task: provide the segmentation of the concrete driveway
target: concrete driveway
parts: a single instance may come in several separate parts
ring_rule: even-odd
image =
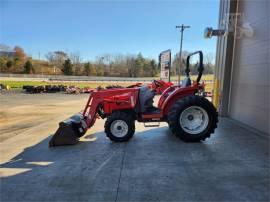
[[[33,132],[31,145],[23,149],[20,145],[28,145],[26,136],[17,136],[1,143],[0,147],[2,164],[1,165],[1,201],[269,201],[269,140],[265,137],[256,134],[241,127],[227,119],[222,119],[216,132],[211,138],[202,143],[185,143],[172,135],[165,124],[160,127],[145,130],[141,124],[137,124],[138,131],[128,143],[111,143],[102,131],[103,123],[101,122],[96,130],[88,133],[78,145],[71,146],[48,148],[49,136],[40,137],[35,139]]]

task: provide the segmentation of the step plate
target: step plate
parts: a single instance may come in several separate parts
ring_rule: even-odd
[[[146,121],[144,124],[144,127],[159,127],[160,126],[160,122],[155,122],[155,124],[152,123],[152,124],[147,125]],[[149,123],[149,122],[148,121],[148,123]],[[151,122],[150,121],[150,123],[151,123]]]

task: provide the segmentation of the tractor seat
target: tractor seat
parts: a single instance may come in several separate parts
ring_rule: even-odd
[[[143,86],[139,88],[139,99],[140,107],[140,111],[143,113],[147,111],[149,110],[147,109],[153,108],[153,101],[154,103],[153,99],[156,94],[155,92],[151,90],[146,86]]]
[[[182,82],[181,87],[184,87],[182,88],[186,87],[191,86],[191,81],[190,77],[186,77]]]

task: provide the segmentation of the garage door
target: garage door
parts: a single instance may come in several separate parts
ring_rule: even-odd
[[[230,97],[229,108],[229,116],[234,119],[257,129],[265,133],[270,134],[269,125],[270,125],[269,118],[269,102],[270,90],[269,86],[270,62],[269,64],[270,57],[269,53],[270,45],[270,32],[269,34],[270,21],[269,12],[270,8],[269,1],[239,1],[238,12],[241,12],[243,16],[242,21],[245,22],[249,22],[254,31],[254,36],[250,38],[244,37],[236,39],[233,63]]]

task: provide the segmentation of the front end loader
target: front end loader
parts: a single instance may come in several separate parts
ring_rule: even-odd
[[[176,85],[170,86],[164,90],[159,99],[158,106],[153,106],[153,100],[160,87],[164,86],[162,82],[154,80],[150,88],[145,86],[130,88],[123,88],[101,89],[91,91],[86,105],[83,111],[60,123],[58,129],[50,141],[49,146],[55,146],[76,144],[83,135],[94,125],[97,118],[107,119],[104,126],[106,135],[110,140],[118,142],[128,141],[135,134],[135,121],[147,123],[154,122],[167,122],[171,131],[185,141],[195,142],[204,140],[212,134],[217,126],[218,120],[218,115],[216,110],[212,103],[205,98],[204,83],[200,83],[203,71],[203,54],[200,50],[191,54],[187,58],[187,62],[185,72],[185,78],[180,86]],[[192,82],[189,75],[190,71],[189,65],[191,56],[199,54],[198,75],[197,80]]]

